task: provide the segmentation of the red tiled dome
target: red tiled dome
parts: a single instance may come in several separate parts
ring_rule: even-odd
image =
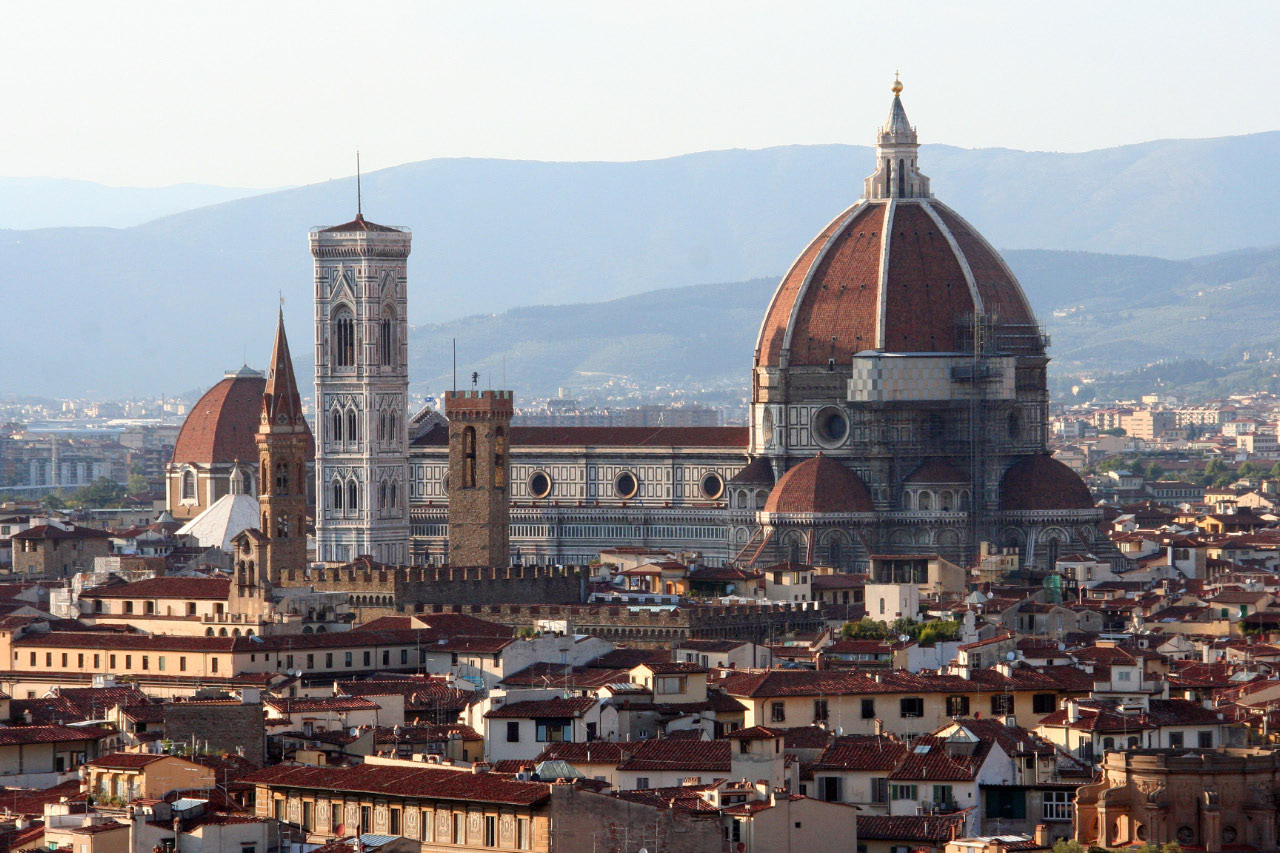
[[[918,484],[968,484],[971,480],[966,473],[950,463],[941,459],[930,459],[923,463],[906,479],[905,483]]]
[[[189,412],[175,443],[173,462],[209,464],[236,461],[255,462],[258,454],[255,437],[262,409],[266,380],[262,374],[245,368],[227,376],[202,396]]]
[[[791,366],[826,366],[830,358],[843,365],[857,352],[877,349],[889,352],[953,352],[967,349],[958,332],[978,306],[1000,326],[1008,326],[1014,333],[1001,339],[1042,351],[1032,311],[1015,277],[992,247],[955,212],[932,198],[899,198],[891,208],[887,200],[862,201],[836,218],[809,244],[780,283],[764,319],[757,343],[756,366],[778,366],[785,351]]]
[[[858,476],[839,462],[820,453],[786,472],[771,491],[764,507],[766,513],[780,514],[872,512],[874,508],[869,490]]]
[[[1096,505],[1088,488],[1080,477],[1065,464],[1047,455],[1036,455],[1021,459],[1008,469],[1001,482],[1000,509],[1006,511],[1029,511],[1091,509]]]

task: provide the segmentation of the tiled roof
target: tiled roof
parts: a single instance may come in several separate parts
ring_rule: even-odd
[[[906,483],[919,484],[970,484],[971,478],[964,472],[944,459],[936,458],[931,458],[917,467],[915,471],[906,478]]]
[[[78,741],[99,740],[110,736],[113,733],[106,729],[89,726],[80,726],[44,725],[36,726],[0,727],[0,746],[7,746]]]
[[[542,700],[528,700],[509,703],[489,711],[485,716],[489,718],[531,718],[535,719],[579,717],[597,704],[597,700],[592,698],[555,698]]]
[[[551,761],[565,761],[569,763],[611,764],[616,765],[620,763],[633,751],[646,741],[623,742],[605,741],[595,741],[584,743],[576,743],[564,742],[548,744],[534,762]]]
[[[74,526],[67,530],[51,525],[38,525],[14,534],[10,539],[31,540],[56,540],[91,539],[103,539],[110,538],[111,534],[105,531],[84,527]]]
[[[551,427],[516,426],[510,429],[510,444],[514,447],[574,447],[581,446],[604,447],[706,447],[740,449],[745,453],[749,440],[749,429],[745,427]],[[447,428],[437,426],[412,441],[414,446],[447,446]]]
[[[735,730],[725,735],[726,738],[733,739],[775,739],[785,737],[787,729],[757,725],[749,727]]]
[[[1045,454],[1038,454],[1022,458],[1007,470],[1001,482],[1000,507],[1001,511],[1030,511],[1092,509],[1095,505],[1092,495],[1082,479],[1065,464]]]
[[[843,464],[819,452],[817,456],[805,460],[784,473],[770,493],[765,505],[764,512],[778,514],[835,513],[853,513],[872,512],[874,508],[869,490],[857,475]]]
[[[377,765],[360,765],[352,767],[314,767],[277,765],[259,770],[244,777],[243,781],[259,785],[327,791],[370,793],[388,796],[519,805],[532,805],[542,802],[550,796],[550,785],[538,782],[521,782],[490,773],[474,773],[443,769]]]
[[[514,635],[513,629],[509,626],[465,614],[455,613],[422,613],[413,617],[405,616],[387,616],[353,627],[352,632],[395,630],[407,631],[412,630],[432,631],[437,634],[446,635],[476,637],[510,637]],[[422,623],[425,627],[418,629],[414,627]]]
[[[321,233],[339,233],[360,231],[365,232],[398,233],[402,233],[400,229],[370,222],[364,219],[362,213],[357,213],[356,218],[344,224],[319,229]]]
[[[90,766],[108,769],[139,769],[153,763],[171,757],[163,754],[139,753],[129,753],[121,752],[99,757],[89,762]]]
[[[646,662],[640,665],[648,669],[656,675],[689,674],[707,673],[707,668],[691,661],[663,661],[661,662]]]
[[[991,750],[991,740],[981,740],[972,745],[973,752],[964,753],[951,750],[945,738],[928,735],[915,738],[900,763],[889,775],[890,779],[915,780],[930,782],[961,781],[974,781]]]
[[[964,827],[965,813],[946,815],[914,815],[894,816],[859,813],[856,817],[856,832],[859,839],[883,841],[931,842],[939,846],[954,838]]]
[[[636,771],[677,770],[728,773],[731,767],[731,744],[728,740],[698,741],[683,739],[655,739],[635,743],[637,748],[619,766],[619,770]]]
[[[757,485],[772,486],[775,482],[771,461],[766,457],[762,456],[755,459],[731,477],[727,482],[733,485]]]
[[[852,770],[888,772],[897,766],[907,751],[907,745],[900,740],[882,736],[865,735],[840,737],[812,764],[813,770]]]
[[[538,663],[502,679],[502,684],[507,687],[523,686],[528,687],[540,687],[552,689],[571,688],[599,688],[611,684],[629,681],[629,671],[624,669],[611,669],[550,663]]]
[[[336,696],[334,697],[265,699],[265,704],[283,714],[308,712],[378,710],[380,706],[375,702],[363,698]]]
[[[113,599],[158,598],[226,600],[230,589],[230,577],[201,578],[193,577],[167,577],[161,576],[128,583],[92,588],[84,591],[81,597]]]

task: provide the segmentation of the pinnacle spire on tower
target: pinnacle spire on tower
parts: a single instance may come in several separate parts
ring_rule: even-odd
[[[895,198],[930,198],[929,179],[917,168],[918,140],[916,130],[909,122],[900,95],[904,87],[897,72],[891,88],[893,99],[888,117],[877,133],[876,155],[877,161],[876,171],[864,181],[864,198],[869,200]]]
[[[281,415],[285,416],[287,425],[293,426],[302,424],[302,407],[296,379],[293,368],[283,321],[283,308],[281,304],[278,316],[278,322],[264,396],[264,414],[267,419],[263,426],[268,428],[281,423]]]

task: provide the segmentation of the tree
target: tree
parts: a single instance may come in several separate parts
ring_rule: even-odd
[[[1261,473],[1261,469],[1252,462],[1245,460],[1238,468],[1236,472],[1237,478],[1249,478],[1257,476]]]
[[[948,642],[956,640],[960,635],[961,623],[957,621],[944,621],[938,620],[924,623],[918,627],[918,632],[915,639],[922,646],[933,646],[940,642]]]
[[[99,507],[117,503],[124,496],[124,488],[119,484],[105,477],[101,477],[75,493],[74,500],[81,505],[92,507]]]
[[[66,508],[66,503],[60,496],[55,493],[50,493],[41,498],[40,505],[47,510],[60,510]]]
[[[1059,839],[1054,844],[1052,848],[1052,853],[1087,853],[1087,848],[1076,841],[1072,839]]]
[[[149,484],[145,476],[135,473],[129,475],[127,489],[129,494],[140,494],[149,490]]]
[[[1099,431],[1101,435],[1115,436],[1119,437],[1127,435],[1127,431],[1121,427],[1115,427]]]
[[[856,622],[847,622],[842,629],[842,637],[846,639],[883,639],[888,636],[889,627],[883,623],[864,616]]]
[[[1153,461],[1147,466],[1145,475],[1147,480],[1152,481],[1159,480],[1165,473],[1165,468],[1157,462]]]
[[[1269,476],[1275,478],[1280,478],[1280,462],[1278,462],[1270,469]]]

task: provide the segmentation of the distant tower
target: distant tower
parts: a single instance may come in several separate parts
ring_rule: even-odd
[[[510,462],[508,445],[511,420],[513,416],[513,397],[511,391],[446,391],[445,408],[449,423],[449,462],[448,477],[449,565],[503,567],[511,564],[509,542],[509,488]]]
[[[289,350],[281,310],[262,405],[262,409],[256,439],[259,457],[261,531],[266,541],[262,547],[260,572],[274,584],[278,584],[282,569],[304,569],[306,562],[307,457],[310,433],[302,411],[302,406]]]
[[[334,227],[312,229],[309,240],[315,268],[317,493],[317,556],[319,560],[347,562],[363,554],[383,563],[407,564],[409,547],[407,425],[407,262],[412,238],[408,229],[371,224],[359,212],[353,221]]]

